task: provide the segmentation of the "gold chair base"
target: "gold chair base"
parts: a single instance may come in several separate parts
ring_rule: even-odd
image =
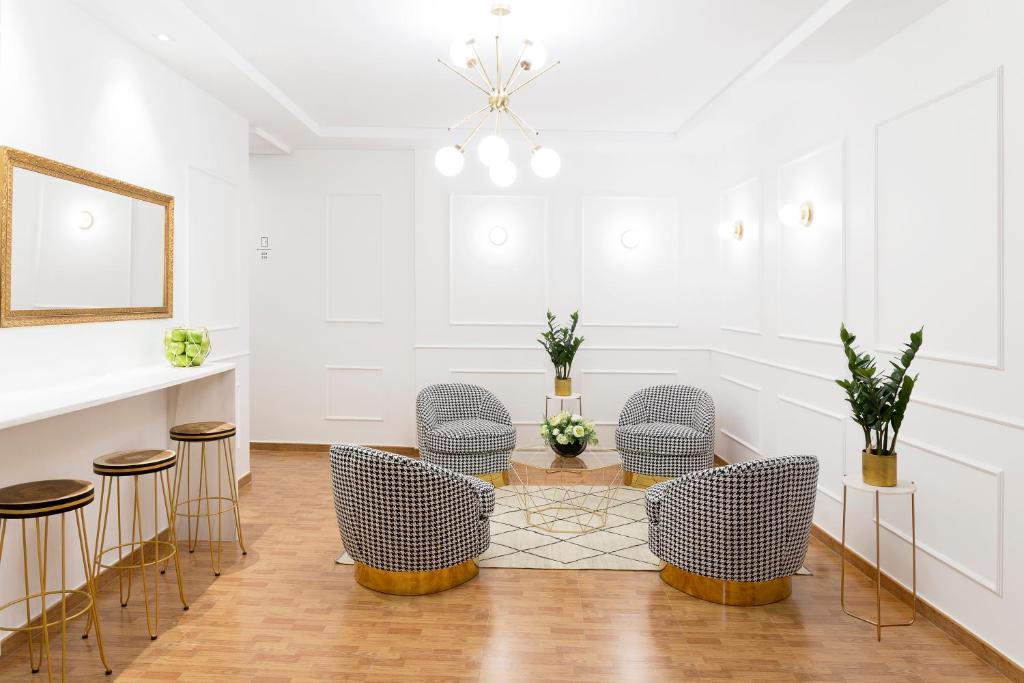
[[[672,477],[634,473],[627,470],[623,470],[624,485],[636,488],[647,488],[655,484],[670,480],[675,477]]]
[[[763,582],[728,581],[697,575],[667,563],[661,570],[660,575],[663,581],[674,588],[695,597],[718,604],[734,606],[754,606],[770,604],[787,598],[791,593],[791,576]]]
[[[508,471],[506,470],[501,472],[477,474],[472,476],[489,483],[498,488],[506,486],[510,483]]]
[[[355,577],[358,584],[375,591],[393,595],[423,595],[441,592],[458,586],[476,577],[478,573],[478,567],[474,559],[454,566],[437,570],[417,572],[402,572],[382,570],[361,563],[355,562]]]

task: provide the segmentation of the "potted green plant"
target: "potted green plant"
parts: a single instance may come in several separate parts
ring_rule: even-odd
[[[571,326],[556,326],[556,316],[549,310],[547,314],[548,330],[542,333],[541,338],[537,340],[546,350],[555,369],[555,394],[559,396],[568,396],[572,394],[571,369],[574,357],[585,338],[574,336],[579,320],[579,311],[571,313]]]
[[[851,375],[849,379],[836,380],[837,384],[845,390],[854,422],[861,427],[864,437],[864,447],[862,453],[862,475],[865,483],[876,486],[895,486],[897,482],[897,439],[918,376],[909,376],[908,370],[923,342],[923,327],[910,335],[910,339],[899,358],[891,361],[892,370],[886,375],[878,372],[876,359],[867,353],[858,353],[854,346],[856,337],[841,324],[840,336]]]
[[[593,422],[586,419],[579,415],[564,411],[543,422],[540,427],[540,432],[543,440],[559,455],[565,457],[575,457],[584,451],[588,445],[596,445],[598,441]]]

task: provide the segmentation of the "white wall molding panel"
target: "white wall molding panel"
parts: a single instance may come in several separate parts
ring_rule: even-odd
[[[765,279],[778,282],[761,300],[751,283],[759,265],[753,258],[740,269],[739,240],[720,239],[718,327],[709,338],[712,372],[760,388],[760,394],[719,378],[715,395],[725,436],[717,445],[727,461],[757,457],[741,443],[758,447],[763,457],[812,452],[821,464],[815,522],[837,539],[841,532],[841,473],[859,473],[863,438],[833,380],[847,373],[841,350],[835,344],[840,318],[857,334],[860,348],[878,355],[880,370],[922,323],[925,327],[923,347],[912,369],[920,375],[898,443],[900,475],[917,483],[919,595],[1016,661],[1024,661],[1024,638],[1017,627],[1024,604],[1010,577],[1024,575],[1024,557],[1016,540],[1024,537],[1024,499],[1013,495],[1013,483],[1024,478],[1024,406],[1018,394],[1024,379],[1024,275],[1010,265],[1024,260],[1019,228],[1024,220],[1024,199],[1008,189],[1023,184],[1024,55],[1014,29],[1024,18],[1020,3],[995,0],[982,12],[969,0],[950,0],[839,73],[801,91],[799,100],[764,116],[757,126],[697,161],[698,200],[684,212],[682,223],[696,224],[714,215],[727,222],[758,181],[767,196],[745,199],[750,212],[764,206]],[[882,504],[881,568],[907,587],[911,582],[909,504],[892,501]],[[865,557],[875,555],[871,503],[868,496],[850,495],[847,534],[852,548]],[[816,211],[811,226],[783,225],[772,214],[784,205],[810,200]],[[824,202],[842,204],[825,232]],[[730,327],[761,331],[766,334],[730,334]],[[737,282],[749,287],[749,294],[739,297]],[[749,416],[753,424],[736,423],[738,416]],[[736,187],[735,178],[754,178]]]
[[[384,197],[380,194],[329,194],[326,198],[327,210],[325,263],[327,283],[326,300],[326,321],[340,323],[384,323],[384,284],[385,262],[384,239]]]
[[[587,325],[618,327],[676,327],[679,323],[679,274],[678,255],[679,231],[677,203],[674,198],[644,197],[589,196],[582,199],[581,274],[581,310]]]
[[[199,168],[188,167],[189,215],[189,298],[190,324],[207,326],[211,332],[235,330],[241,326],[242,290],[244,285],[242,281],[241,226],[241,199],[238,184]]]
[[[779,338],[838,346],[837,330],[845,315],[845,222],[843,192],[844,147],[842,139],[825,145],[779,167],[778,180],[777,213],[799,208],[806,203],[810,209],[810,224],[786,223],[777,215],[778,229],[777,245],[778,299],[777,325]]]
[[[534,326],[548,307],[547,204],[543,197],[499,195],[452,195],[450,199],[449,254],[449,325]]]
[[[761,228],[761,187],[759,178],[753,176],[719,193],[719,241],[718,306],[719,328],[726,331],[762,335],[761,308],[762,299],[763,255]],[[735,233],[733,227],[740,224],[742,232]]]
[[[901,347],[910,331],[928,320],[928,347],[922,350],[922,357],[962,364],[994,368],[1003,367],[1003,159],[1002,68],[930,100],[877,125],[875,132],[876,158],[876,312],[877,348],[891,352]],[[929,244],[928,258],[906,258],[918,245]],[[954,309],[959,315],[943,315]]]
[[[261,331],[253,339],[254,440],[276,442],[410,444],[414,442],[413,173],[411,152],[351,150],[295,150],[291,155],[254,157],[250,176],[252,285],[255,327]],[[270,251],[267,260],[256,258],[262,238],[269,239]]]
[[[719,432],[758,457],[762,455],[760,440],[760,402],[761,387],[727,375],[720,374],[719,392],[715,392],[715,398],[722,397],[716,404],[716,414]],[[729,461],[734,461],[736,457],[731,458],[723,455]],[[740,459],[748,459],[741,456],[736,456]]]

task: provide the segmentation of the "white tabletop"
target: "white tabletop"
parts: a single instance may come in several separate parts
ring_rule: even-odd
[[[843,485],[848,487],[873,493],[877,492],[882,495],[906,495],[916,493],[917,489],[916,483],[912,481],[902,480],[898,481],[897,486],[887,487],[876,486],[865,483],[860,476],[844,475],[842,479]]]
[[[576,400],[580,399],[581,395],[580,393],[574,393],[564,396],[551,393],[546,394],[548,400]]]
[[[28,390],[0,393],[0,429],[20,425],[167,388],[236,369],[234,363],[210,362],[198,367],[176,368],[166,364],[132,368],[93,377],[89,377],[54,385],[43,386]]]

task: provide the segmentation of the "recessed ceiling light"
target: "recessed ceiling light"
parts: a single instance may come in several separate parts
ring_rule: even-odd
[[[153,36],[159,41],[167,43],[174,42],[173,37],[168,34],[164,33],[158,33]]]

